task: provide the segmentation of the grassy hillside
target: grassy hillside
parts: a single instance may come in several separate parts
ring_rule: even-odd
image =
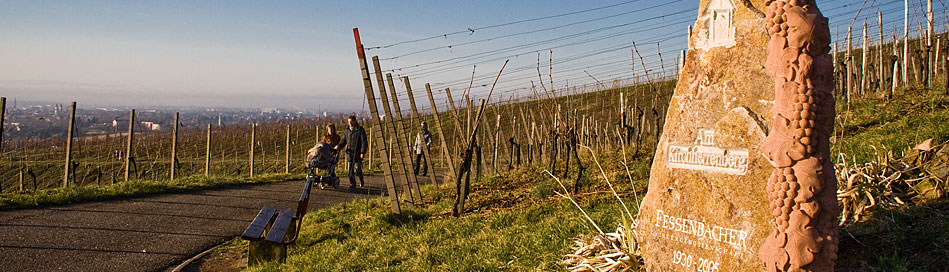
[[[347,271],[374,269],[425,271],[438,270],[461,271],[506,270],[538,270],[547,271],[560,269],[557,264],[571,244],[571,239],[596,230],[587,223],[574,205],[553,193],[562,190],[559,184],[538,167],[530,167],[485,178],[472,185],[468,212],[461,218],[452,218],[453,187],[438,191],[428,186],[424,194],[438,196],[420,207],[403,207],[403,226],[396,226],[388,213],[387,198],[377,198],[350,203],[318,211],[306,217],[298,245],[290,249],[290,256],[286,264],[271,264],[252,268],[253,271]],[[598,176],[581,180],[581,193],[576,198],[581,207],[606,231],[610,231],[618,225],[623,208]],[[627,179],[616,152],[599,159],[609,162],[604,167],[617,190],[623,192],[622,197],[627,204],[634,206],[645,185],[649,154],[644,154],[630,164],[639,196],[633,196],[632,185]],[[564,185],[571,189],[574,184],[563,178]]]
[[[898,92],[889,100],[882,94],[875,94],[865,98],[854,100],[849,110],[844,103],[838,102],[838,114],[835,131],[836,136],[832,140],[833,147],[832,152],[846,154],[848,162],[868,162],[891,151],[898,153],[913,147],[932,137],[937,144],[949,140],[949,97],[946,93],[942,82],[938,82],[937,87],[930,89],[915,85]]]
[[[579,210],[570,202],[554,194],[565,190],[538,165],[474,181],[469,207],[473,209],[460,218],[450,217],[453,190],[427,188],[427,195],[436,194],[440,196],[421,206],[404,208],[405,224],[397,227],[387,213],[386,199],[378,198],[355,202],[320,211],[306,217],[299,246],[290,248],[290,256],[285,264],[269,264],[249,269],[260,271],[363,270],[371,268],[385,270],[563,270],[558,263],[569,250],[571,240],[595,232]],[[949,266],[949,200],[942,198],[901,207],[871,209],[862,220],[842,227],[838,267],[839,271],[934,271]],[[845,153],[851,163],[860,164],[891,151],[896,155],[930,137],[941,143],[949,139],[947,98],[941,89],[907,88],[889,100],[872,97],[856,99],[850,109],[839,107],[837,135],[833,140],[833,151]],[[620,221],[623,210],[595,168],[588,168],[576,198],[579,204],[604,231],[612,231]],[[631,180],[626,177],[621,151],[604,151],[598,155],[607,175],[631,211],[635,213],[637,200],[644,194],[651,152],[630,159]],[[594,167],[588,152],[580,152],[585,165]],[[568,179],[561,179],[570,191],[574,184]],[[653,142],[645,150],[653,150]]]

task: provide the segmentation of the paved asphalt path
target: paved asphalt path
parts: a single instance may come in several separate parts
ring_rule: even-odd
[[[171,194],[164,194],[120,200],[84,203],[44,208],[0,212],[0,271],[159,271],[175,265],[209,248],[240,235],[264,205],[294,209],[304,185],[303,180],[278,183],[236,186]],[[310,198],[310,211],[332,205],[382,193],[385,187],[381,176],[366,177],[366,188],[348,189],[348,179],[342,178],[339,190],[314,188]]]

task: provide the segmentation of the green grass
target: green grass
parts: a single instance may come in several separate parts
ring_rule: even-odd
[[[916,86],[901,91],[891,99],[880,97],[869,97],[854,100],[849,111],[843,101],[838,101],[838,114],[836,131],[837,141],[831,150],[835,154],[839,152],[848,155],[847,160],[853,162],[867,162],[884,155],[889,151],[897,153],[915,146],[927,139],[932,138],[936,144],[949,140],[949,98],[942,87],[927,89]]]
[[[569,249],[572,239],[595,231],[573,204],[553,194],[552,190],[563,191],[555,181],[535,166],[485,178],[472,184],[472,193],[466,205],[468,211],[460,218],[451,217],[453,189],[449,185],[440,191],[426,186],[423,191],[428,203],[419,207],[403,206],[403,226],[395,225],[388,208],[388,198],[375,198],[360,200],[311,213],[306,216],[297,246],[290,249],[290,255],[285,264],[272,263],[250,268],[254,271],[347,271],[378,270],[409,271],[561,270],[558,262]],[[578,202],[604,231],[611,231],[618,226],[623,209],[613,195],[603,191],[607,189],[594,165],[586,161],[588,175],[595,175],[596,184],[587,177],[581,180],[581,192],[592,192],[579,197]],[[615,153],[599,159],[607,162],[604,167],[619,192],[630,192],[631,185]],[[633,172],[642,173],[647,172],[650,155],[646,154],[630,165]],[[636,202],[630,193],[622,197],[634,214]],[[641,191],[646,182],[640,174],[636,181]],[[569,189],[574,185],[572,180],[561,179]],[[575,175],[576,169],[574,165],[570,175]]]
[[[836,271],[944,271],[949,265],[949,199],[943,198],[900,207],[875,210],[862,221],[840,226],[840,240]],[[837,138],[832,147],[833,153],[841,152],[847,155],[847,163],[858,164],[879,160],[891,151],[897,158],[903,151],[911,148],[932,137],[937,144],[949,140],[949,97],[945,93],[944,82],[935,82],[933,90],[914,85],[899,91],[890,99],[872,96],[853,100],[849,110],[843,101],[838,101]]]
[[[193,176],[180,178],[172,181],[140,181],[136,180],[103,186],[71,186],[64,188],[45,189],[30,193],[8,193],[0,194],[0,210],[26,208],[84,202],[107,200],[162,193],[170,193],[190,190],[215,188],[247,184],[277,182],[304,178],[303,174],[265,174],[252,177]]]
[[[944,198],[914,206],[884,210],[864,221],[844,226],[840,231],[840,248],[838,252],[837,271],[944,271],[949,265],[949,199]]]

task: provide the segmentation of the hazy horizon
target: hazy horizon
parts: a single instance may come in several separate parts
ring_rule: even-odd
[[[538,62],[551,86],[563,87],[642,78],[643,68],[631,60],[631,41],[635,41],[653,78],[660,71],[675,72],[680,51],[687,48],[687,30],[698,14],[698,1],[617,0],[604,2],[568,1],[464,2],[430,1],[383,3],[368,1],[200,1],[18,1],[0,0],[0,96],[26,101],[46,101],[61,104],[77,101],[81,106],[102,105],[119,107],[166,106],[303,109],[342,112],[363,111],[365,103],[362,80],[355,54],[352,28],[359,27],[368,56],[380,55],[383,69],[393,74],[398,92],[405,92],[400,76],[410,76],[420,108],[428,108],[423,85],[432,82],[436,103],[444,103],[444,88],[451,87],[458,96],[468,87],[474,64],[477,74],[471,92],[474,99],[486,94],[504,59],[511,59],[494,93],[498,101],[513,96],[531,96],[530,85],[539,78],[534,71]],[[839,27],[845,27],[859,6],[847,1],[831,0],[819,3],[831,20],[836,40],[840,39]],[[887,33],[902,19],[902,1],[868,6],[865,13],[883,11]],[[943,31],[944,14],[938,14],[936,31]]]
[[[334,107],[334,106],[358,101],[364,104],[362,92],[359,97],[331,94],[323,95],[284,95],[260,92],[264,94],[189,94],[185,92],[165,91],[160,93],[152,92],[142,92],[129,95],[122,95],[127,90],[115,89],[111,90],[107,89],[86,88],[81,84],[76,84],[72,86],[65,82],[38,82],[20,83],[0,82],[0,89],[7,98],[9,108],[16,101],[22,105],[68,104],[73,101],[77,102],[79,108],[97,108],[101,107],[118,108],[136,107],[143,108],[159,107],[206,108],[254,109],[267,108],[276,108],[292,110],[343,112],[360,111],[362,106],[350,107],[352,106]],[[244,101],[239,103],[234,103],[235,100]]]

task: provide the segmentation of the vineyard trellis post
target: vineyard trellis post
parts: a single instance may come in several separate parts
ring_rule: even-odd
[[[3,150],[3,138],[4,126],[3,126],[5,114],[6,106],[6,97],[0,97],[0,158],[2,158]],[[20,186],[22,192],[22,166],[19,172]],[[2,182],[0,182],[0,192],[2,192]]]
[[[124,162],[124,181],[130,181],[130,172],[131,166],[134,162],[134,159],[132,157],[134,138],[134,127],[135,109],[131,109],[129,117],[129,126],[128,130],[126,150]]]
[[[367,169],[372,169],[373,151],[372,146],[372,142],[374,138],[373,132],[373,128],[371,126],[367,129],[369,130],[368,135],[368,146],[370,147],[368,150],[368,154]],[[370,119],[370,123],[371,121],[373,119]]]
[[[255,123],[251,124],[250,146],[249,153],[249,176],[253,178],[254,172],[255,141],[257,125],[258,124]]]
[[[927,38],[926,49],[925,49],[927,73],[926,80],[927,86],[931,88],[932,87],[933,77],[935,75],[933,61],[932,45],[933,29],[933,21],[932,0],[928,0],[927,13],[927,30],[926,34]]]
[[[852,26],[848,27],[847,36],[846,41],[847,39],[846,70],[846,83],[847,85],[845,89],[846,95],[846,102],[847,108],[849,108],[851,95],[852,91],[852,79],[853,67],[852,44]]]
[[[885,76],[886,66],[888,66],[884,64],[884,50],[885,44],[882,27],[883,29],[882,18],[882,12],[878,12],[878,23],[879,41],[878,67],[878,76],[879,88],[878,88],[880,92],[885,91],[886,83]]]
[[[497,113],[496,127],[495,132],[493,152],[492,163],[492,167],[493,171],[497,174],[499,172],[497,168],[498,155],[500,138],[501,122],[501,115]]]
[[[69,185],[69,180],[70,174],[72,170],[72,141],[74,133],[75,126],[75,122],[76,102],[74,101],[71,105],[70,117],[69,118],[66,145],[65,163],[63,181],[61,186],[66,187]]]
[[[290,160],[291,156],[290,152],[291,136],[291,125],[287,123],[286,130],[286,134],[285,155],[285,173],[288,174],[290,169]]]
[[[908,84],[908,65],[907,65],[909,57],[909,42],[908,38],[909,24],[909,0],[904,0],[904,24],[903,47],[903,53],[902,57],[903,61],[902,70],[902,75],[903,85]]]
[[[3,147],[3,134],[4,128],[3,124],[4,120],[6,105],[6,97],[0,97],[0,159],[2,159]],[[19,166],[19,170],[20,190],[22,193],[22,162]],[[2,193],[3,189],[2,181],[0,184],[0,193]]]
[[[412,111],[416,123],[420,126],[421,124],[421,117],[418,113],[416,104],[414,99],[414,95],[412,89],[409,78],[404,76],[404,82]],[[423,154],[425,162],[428,168],[432,173],[430,176],[430,180],[433,186],[439,188],[436,178],[436,172],[434,164],[433,157],[431,157],[429,148],[427,146],[422,148]]]
[[[358,28],[353,29],[358,61],[360,65],[364,86],[364,90],[370,110],[371,119],[375,126],[376,130],[379,131],[377,141],[378,145],[382,146],[382,152],[388,153],[385,147],[386,136],[383,130],[379,130],[383,125],[378,114],[377,106],[375,101],[375,97],[370,78],[368,64],[365,55],[365,51],[360,39]],[[394,179],[392,175],[391,165],[389,160],[385,159],[381,167],[384,172],[387,189],[390,200],[390,208],[397,221],[400,216],[401,211],[397,193],[395,188]],[[383,158],[387,157],[384,153]]]
[[[863,25],[862,42],[862,51],[861,74],[861,79],[860,94],[862,95],[866,93],[867,87],[867,68],[868,46],[868,31],[866,21]]]
[[[209,122],[209,124],[207,124],[207,135],[206,148],[205,165],[205,169],[204,174],[206,177],[209,176],[210,172],[211,160],[211,140],[212,126]]]
[[[454,163],[450,158],[449,154],[449,150],[447,142],[448,140],[441,123],[439,115],[433,95],[431,89],[430,84],[426,82],[425,87],[430,102],[432,114],[434,118],[436,127],[438,131],[442,148],[441,147],[443,155],[447,158],[446,162],[449,168],[450,173],[456,173]]]
[[[461,123],[462,123],[460,118],[452,96],[450,91],[450,87],[445,89],[447,99],[449,103],[450,109],[450,115],[454,117],[455,123],[456,133],[456,137],[464,142],[464,132],[461,127]],[[454,145],[457,152],[458,145]],[[467,143],[462,143],[465,144]]]
[[[179,112],[175,112],[174,117],[172,135],[171,155],[170,176],[170,180],[174,180],[176,177],[176,172],[178,163],[177,154],[177,150],[179,118]]]
[[[400,151],[404,152],[402,157],[403,165],[411,167],[407,170],[412,171],[416,168],[412,155],[414,154],[406,132],[403,118],[393,79],[391,73],[387,73],[386,78],[388,82],[389,91],[391,95],[393,111],[394,111],[393,122],[397,129],[395,134],[399,143],[404,141],[405,145],[404,149],[400,147]],[[422,197],[418,180],[416,175],[413,173],[406,173],[411,183],[409,187],[415,190],[419,203],[422,201]],[[383,97],[384,101],[387,97]]]
[[[379,87],[379,93],[387,121],[385,122],[387,131],[391,133],[392,138],[388,138],[390,147],[389,151],[394,149],[394,151],[387,152],[388,159],[391,163],[393,153],[399,157],[401,161],[399,165],[402,169],[401,173],[403,184],[403,189],[409,194],[411,202],[416,202],[411,188],[411,184],[406,170],[403,152],[399,138],[400,137],[396,130],[395,119],[394,115],[388,101],[388,96],[381,68],[379,64],[378,56],[373,56],[372,60],[377,82]]]

